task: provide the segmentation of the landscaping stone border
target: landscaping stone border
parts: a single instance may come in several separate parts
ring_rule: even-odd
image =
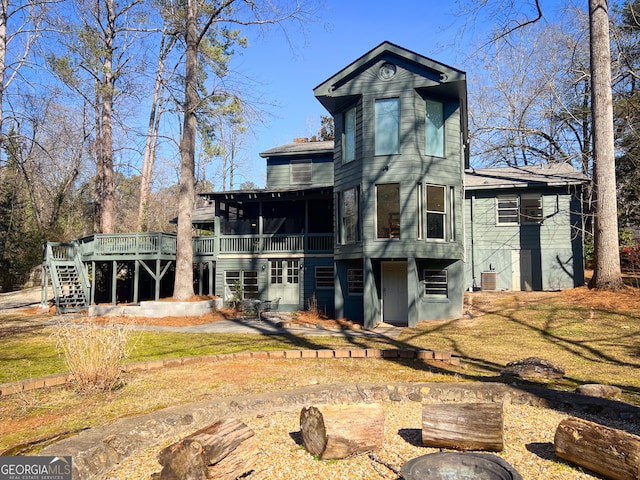
[[[158,318],[170,316],[198,316],[223,308],[223,302],[221,298],[193,302],[161,301],[142,301],[137,305],[91,305],[88,309],[88,316],[124,316]]]
[[[286,391],[279,391],[250,395],[240,395],[171,407],[136,417],[120,419],[108,425],[90,429],[51,445],[40,451],[41,455],[71,455],[73,459],[73,478],[87,480],[103,478],[109,471],[128,457],[143,449],[160,443],[172,437],[194,431],[205,426],[222,417],[245,416],[276,411],[292,411],[314,404],[336,404],[389,401],[436,402],[497,402],[553,408],[575,414],[579,412],[594,413],[619,420],[640,421],[640,409],[632,405],[610,400],[591,397],[569,392],[554,391],[542,388],[491,383],[459,383],[338,384],[330,385],[317,385]]]
[[[460,358],[456,357],[445,351],[398,349],[342,349],[336,350],[322,349],[320,350],[296,350],[257,352],[245,352],[204,356],[157,360],[128,364],[123,367],[125,372],[153,370],[160,368],[181,366],[190,364],[207,363],[229,360],[248,359],[302,359],[361,358],[376,358],[442,362],[448,365],[460,366]],[[63,373],[35,379],[28,379],[17,382],[0,384],[0,398],[4,396],[42,388],[53,387],[68,384],[73,380],[73,375],[69,373]]]

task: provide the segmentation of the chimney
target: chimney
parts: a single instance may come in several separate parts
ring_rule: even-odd
[[[306,143],[309,141],[308,138],[304,137],[297,137],[299,138],[294,138],[294,144]]]

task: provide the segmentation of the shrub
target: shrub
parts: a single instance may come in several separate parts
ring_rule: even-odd
[[[128,339],[131,328],[130,324],[117,324],[113,322],[102,325],[89,320],[80,324],[59,321],[53,333],[58,350],[64,357],[68,369],[73,375],[77,390],[81,393],[101,392],[113,390],[121,385],[121,381],[123,362],[128,356]]]

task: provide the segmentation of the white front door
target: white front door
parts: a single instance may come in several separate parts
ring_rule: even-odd
[[[280,298],[280,304],[292,304],[297,305],[299,302],[299,287],[300,265],[299,260],[288,259],[286,260],[271,260],[270,265],[270,280],[269,285],[268,300],[273,300]]]
[[[383,315],[382,319],[384,323],[408,325],[408,296],[407,261],[400,261],[398,262],[382,262],[382,309]]]

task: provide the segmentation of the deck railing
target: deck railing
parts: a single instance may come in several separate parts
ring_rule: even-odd
[[[333,253],[333,234],[274,234],[272,235],[240,235],[202,236],[192,237],[194,257],[214,257],[221,253],[254,254],[285,253]],[[95,258],[114,257],[122,257],[142,255],[175,255],[177,243],[176,235],[169,233],[123,233],[121,234],[96,234],[82,238],[70,244],[50,243],[52,247],[51,252],[55,258],[64,258],[72,256],[74,247],[78,249],[85,261]]]

